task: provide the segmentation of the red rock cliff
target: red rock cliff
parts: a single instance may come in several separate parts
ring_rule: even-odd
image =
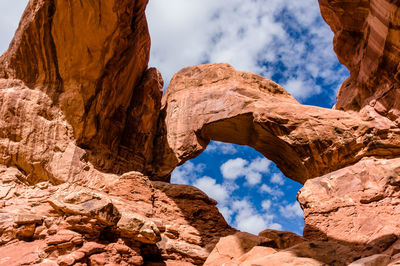
[[[0,78],[3,78],[3,88],[8,86],[5,81],[17,80],[33,93],[48,101],[43,109],[59,109],[72,129],[70,133],[76,143],[88,153],[88,158],[96,167],[106,171],[118,173],[134,170],[145,172],[146,164],[152,160],[152,145],[157,125],[163,82],[158,70],[152,69],[146,70],[149,57],[150,41],[144,10],[148,1],[103,1],[96,3],[89,1],[30,1],[24,13],[15,36],[7,52],[0,59]],[[57,137],[53,129],[46,129],[47,134]]]
[[[400,104],[399,100],[400,82],[400,66],[399,62],[400,54],[400,18],[399,1],[379,0],[345,1],[335,0],[319,0],[322,16],[329,25],[334,33],[334,49],[341,63],[345,65],[350,71],[350,76],[341,87],[337,99],[336,109],[343,110],[354,110],[359,111],[370,106],[378,113],[398,123]]]
[[[152,172],[153,157],[159,152],[155,148],[163,84],[160,73],[155,69],[148,69],[150,42],[144,10],[148,1],[81,1],[31,0],[26,8],[15,36],[8,50],[0,59],[0,262],[12,265],[37,265],[42,263],[50,265],[102,265],[106,264],[133,265],[171,261],[179,264],[198,265],[204,262],[219,238],[235,231],[226,222],[216,207],[216,202],[196,188],[151,181],[143,173]]]
[[[185,68],[175,75],[165,95],[161,100],[163,81],[157,69],[147,69],[150,41],[144,11],[147,1],[110,0],[93,1],[30,0],[12,43],[0,61],[0,257],[6,257],[6,264],[27,265],[103,265],[107,264],[132,265],[160,265],[191,265],[232,263],[236,265],[281,265],[285,263],[317,265],[343,265],[365,256],[358,263],[384,265],[397,259],[400,226],[398,158],[400,154],[399,115],[399,18],[400,2],[376,0],[348,1],[320,0],[321,13],[335,34],[334,46],[340,61],[348,67],[351,74],[340,90],[335,110],[301,105],[280,86],[255,74],[235,70],[227,64],[212,64]],[[305,185],[297,196],[305,212],[305,238],[282,232],[264,231],[258,236],[235,232],[225,221],[215,206],[216,202],[197,189],[149,179],[168,181],[168,175],[176,166],[201,153],[211,139],[252,146],[276,163],[287,176]]]

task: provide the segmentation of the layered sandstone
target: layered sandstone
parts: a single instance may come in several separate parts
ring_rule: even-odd
[[[359,111],[369,107],[376,113],[395,121],[398,127],[400,120],[398,121],[400,105],[399,99],[400,85],[400,2],[387,0],[338,1],[326,0],[319,0],[322,16],[330,26],[335,35],[333,43],[335,51],[340,62],[350,70],[350,76],[342,85],[338,94],[336,108],[340,110],[352,110]]]
[[[23,15],[18,29],[8,51],[0,58],[0,86],[2,103],[1,126],[1,164],[15,166],[38,179],[48,179],[53,181],[80,180],[86,179],[79,174],[86,168],[94,167],[107,172],[120,173],[134,170],[145,172],[153,159],[153,144],[157,129],[163,82],[158,70],[147,68],[149,56],[150,42],[144,10],[148,1],[104,1],[95,4],[90,1],[72,2],[40,0],[30,1]],[[62,170],[67,173],[55,173]],[[59,165],[61,159],[63,165]]]
[[[145,263],[167,261],[171,264],[175,261],[189,265],[198,265],[203,263],[220,237],[234,232],[219,213],[215,201],[194,187],[151,181],[140,173],[131,172],[115,179],[113,183],[100,190],[96,190],[67,183],[55,186],[48,182],[42,182],[30,187],[25,184],[26,176],[15,168],[1,168],[0,172],[1,176],[0,205],[2,210],[0,214],[0,251],[1,263],[12,265],[49,263],[49,265],[70,265],[75,264],[104,265],[104,263],[112,263],[120,265],[141,265]],[[10,250],[22,250],[9,256]]]
[[[340,90],[335,110],[302,105],[277,84],[258,75],[236,70],[226,64],[211,64],[185,68],[175,75],[162,99],[163,80],[156,69],[147,69],[150,41],[144,11],[148,0],[127,1],[88,1],[30,0],[12,43],[0,61],[0,263],[23,265],[103,265],[107,264],[132,265],[201,265],[207,260],[206,265],[274,265],[291,264],[328,265],[394,263],[399,260],[399,155],[400,151],[399,118],[399,2],[386,0],[339,1],[319,0],[322,14],[335,33],[334,46],[340,61],[348,67],[351,74]],[[264,231],[258,236],[237,232],[228,225],[215,206],[216,202],[199,190],[189,186],[173,185],[165,182],[174,168],[201,153],[211,139],[251,146],[276,163],[286,176],[305,184],[298,197],[305,212],[305,238],[284,232]]]
[[[320,176],[354,163],[366,156],[374,156],[386,158],[392,158],[400,154],[400,139],[399,130],[395,123],[386,118],[367,119],[355,113],[351,113],[312,106],[301,105],[279,85],[265,78],[248,72],[238,71],[226,64],[209,64],[185,68],[174,76],[163,98],[163,107],[166,114],[165,123],[167,132],[165,152],[160,164],[159,176],[167,174],[176,166],[196,156],[205,149],[210,140],[214,140],[251,146],[275,163],[287,177],[302,183],[311,178]]]

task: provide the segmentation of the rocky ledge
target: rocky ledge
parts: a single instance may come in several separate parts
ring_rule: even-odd
[[[15,168],[0,169],[2,179],[0,199],[1,210],[0,217],[0,256],[6,265],[112,265],[139,265],[166,262],[171,265],[175,262],[185,262],[189,265],[198,265],[204,262],[219,238],[236,232],[225,221],[216,207],[216,202],[194,187],[151,181],[140,173],[134,172],[125,174],[101,190],[97,190],[68,183],[56,186],[48,182],[41,182],[32,187],[25,184],[25,176]]]

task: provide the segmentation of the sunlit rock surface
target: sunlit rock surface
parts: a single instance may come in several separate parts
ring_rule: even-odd
[[[106,172],[121,173],[134,170],[145,172],[149,163],[153,160],[153,145],[157,127],[163,83],[161,76],[156,69],[147,69],[150,45],[150,38],[144,11],[148,1],[104,1],[95,4],[91,1],[76,1],[70,2],[60,1],[41,0],[30,1],[22,17],[19,27],[9,48],[0,60],[0,86],[2,95],[1,152],[2,164],[15,165],[25,171],[42,178],[66,181],[70,179],[84,179],[76,176],[83,168],[79,165],[88,163]],[[66,173],[53,173],[62,168]],[[64,165],[54,166],[61,159]],[[68,172],[68,168],[80,168],[73,171]],[[30,165],[34,164],[36,170],[29,169]],[[14,155],[19,158],[8,158]]]
[[[265,78],[248,72],[238,71],[226,64],[209,64],[185,68],[174,76],[163,98],[163,107],[166,114],[165,122],[167,135],[165,152],[160,164],[160,176],[169,172],[176,166],[196,156],[205,149],[210,140],[215,140],[250,146],[275,162],[285,175],[301,183],[310,178],[320,176],[356,162],[366,156],[374,156],[392,158],[400,154],[400,135],[395,123],[385,118],[366,119],[356,113],[351,113],[300,104],[279,85]]]
[[[321,13],[335,34],[334,46],[340,61],[349,68],[351,75],[340,90],[334,110],[301,105],[280,86],[255,74],[235,70],[227,64],[211,64],[184,68],[174,76],[166,93],[162,96],[163,79],[155,68],[148,69],[150,42],[144,10],[148,1],[90,1],[30,0],[8,51],[0,57],[0,257],[6,265],[203,265],[254,265],[327,265],[396,263],[400,260],[399,222],[399,112],[399,2],[379,0],[347,1],[320,0]],[[211,139],[251,146],[276,163],[286,176],[305,184],[297,197],[305,212],[304,238],[287,232],[264,231],[258,236],[239,232],[228,225],[216,207],[216,202],[201,191],[190,186],[168,184],[169,175],[174,168],[201,153]]]

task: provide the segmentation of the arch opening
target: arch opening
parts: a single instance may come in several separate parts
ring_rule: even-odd
[[[210,197],[218,202],[217,207],[228,223],[233,227],[242,231],[256,234],[266,229],[290,231],[302,236],[304,224],[303,212],[295,197],[302,185],[284,176],[274,163],[255,150],[251,147],[215,141],[211,141],[206,150],[199,156],[185,163],[173,171],[171,177],[171,183],[192,185],[202,190]]]

